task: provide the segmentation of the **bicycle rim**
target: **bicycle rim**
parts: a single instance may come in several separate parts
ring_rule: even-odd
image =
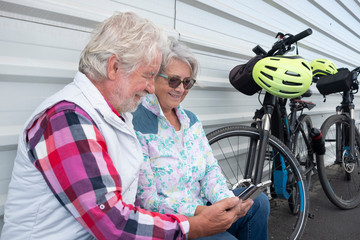
[[[313,157],[313,151],[310,144],[311,143],[310,136],[310,131],[312,127],[312,122],[310,116],[304,114],[299,117],[298,122],[296,129],[295,136],[294,136],[292,149],[295,156],[300,165],[300,167],[304,174],[306,179],[306,183],[309,188],[311,182],[311,178],[314,158]]]
[[[299,239],[301,236],[306,224],[308,212],[308,197],[303,177],[294,156],[288,148],[276,138],[270,135],[263,171],[262,181],[270,179],[275,182],[274,175],[286,175],[285,179],[280,187],[275,184],[267,189],[266,193],[270,201],[269,234],[269,239]],[[218,161],[227,180],[228,185],[230,189],[239,184],[244,177],[246,161],[249,153],[249,144],[251,140],[255,141],[259,140],[260,135],[258,130],[254,128],[241,126],[231,126],[222,128],[208,134],[207,136],[215,157]],[[282,170],[275,168],[274,160],[278,155],[283,159]],[[290,210],[289,205],[289,199],[296,203],[297,211]],[[286,193],[283,195],[281,190]]]
[[[326,151],[325,155],[317,156],[317,160],[319,176],[324,192],[332,203],[341,209],[351,209],[357,207],[360,203],[360,179],[359,156],[360,137],[357,127],[355,130],[355,146],[354,157],[351,161],[349,157],[349,147],[347,141],[348,132],[349,126],[348,117],[344,115],[334,115],[327,119],[322,125],[321,129],[325,142]]]

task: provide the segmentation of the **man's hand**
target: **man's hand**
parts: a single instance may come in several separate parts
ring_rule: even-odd
[[[235,221],[239,218],[244,217],[253,204],[254,203],[252,199],[248,199],[246,200],[241,200],[240,203],[240,208],[238,217]]]
[[[248,211],[254,202],[250,199],[243,201],[236,197],[230,198],[224,199],[210,206],[203,207],[199,209],[201,211],[196,211],[196,216],[188,218],[190,224],[189,239],[191,239],[213,235],[222,232],[226,231],[238,218],[245,216]]]
[[[198,205],[196,208],[194,215],[195,215],[195,216],[200,214],[202,211],[203,210],[208,206]]]

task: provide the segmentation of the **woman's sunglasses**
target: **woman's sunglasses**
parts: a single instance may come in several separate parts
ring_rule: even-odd
[[[167,79],[170,87],[176,89],[182,82],[183,84],[184,89],[188,90],[189,89],[195,84],[196,80],[189,77],[187,77],[182,80],[181,79],[179,76],[174,76],[170,77],[163,74],[159,74],[159,76],[160,76]]]

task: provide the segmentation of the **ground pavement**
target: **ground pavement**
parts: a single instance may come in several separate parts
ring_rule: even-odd
[[[351,210],[341,210],[331,203],[326,196],[316,175],[312,179],[311,187],[309,192],[310,204],[310,214],[313,214],[313,218],[309,218],[303,235],[302,240],[360,240],[360,206]]]
[[[310,206],[310,213],[312,217],[308,219],[306,227],[301,240],[360,240],[360,206],[351,210],[342,210],[338,208],[330,202],[323,191],[316,175],[314,174],[309,192]],[[284,240],[287,238],[280,233],[276,237],[272,237],[268,240]]]

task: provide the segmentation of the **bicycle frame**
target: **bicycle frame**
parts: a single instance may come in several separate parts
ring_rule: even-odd
[[[256,161],[255,172],[253,178],[253,182],[261,181],[262,174],[261,170],[265,160],[266,160],[266,147],[269,135],[272,134],[281,140],[290,149],[292,149],[296,130],[300,129],[300,133],[302,134],[308,149],[312,149],[310,141],[308,139],[302,125],[298,124],[297,113],[299,105],[295,100],[291,100],[289,105],[291,110],[289,118],[286,109],[287,99],[279,98],[268,93],[265,93],[263,107],[255,112],[254,120],[251,126],[260,129],[260,141],[253,140],[250,144],[249,153],[245,170],[245,178],[251,178],[252,174],[254,171],[254,165]],[[275,169],[280,169],[272,173],[273,175],[274,189],[278,196],[287,199],[290,195],[286,190],[285,186],[286,186],[288,175],[282,156],[275,157],[277,158],[272,157],[275,165]],[[314,166],[314,161],[307,161],[304,163],[307,167]],[[255,162],[256,151],[258,148],[258,154]],[[313,155],[312,150],[307,154]],[[312,155],[309,159],[313,159]],[[314,168],[312,168],[307,171],[310,171]]]
[[[307,103],[299,99],[294,99],[296,100],[291,100],[289,104],[290,108],[290,117],[285,119],[286,121],[289,120],[289,133],[288,142],[289,140],[288,146],[290,146],[290,149],[294,149],[295,139],[296,135],[295,134],[298,129],[300,133],[308,151],[307,156],[307,161],[303,162],[299,160],[299,164],[305,167],[304,171],[304,175],[306,175],[314,169],[316,165],[314,157],[314,152],[311,141],[309,140],[309,136],[307,136],[303,126],[298,120],[297,111],[299,111],[297,101],[300,101],[302,105],[303,104],[305,103],[305,105],[300,106],[300,109],[307,108],[310,110],[315,104],[307,102]],[[309,104],[314,104],[312,105],[307,105]],[[310,95],[307,96],[311,96],[311,93]]]
[[[283,106],[285,114],[285,119],[288,130],[288,137],[285,143],[291,149],[293,149],[294,137],[295,134],[298,129],[299,128],[305,143],[307,147],[307,149],[311,150],[308,154],[311,160],[313,157],[312,158],[313,154],[314,153],[312,149],[311,143],[309,140],[308,136],[305,135],[305,132],[302,125],[298,123],[298,117],[297,113],[298,109],[298,105],[295,100],[291,100],[289,104],[290,110],[290,116],[291,117],[287,118],[285,105]],[[307,106],[301,108],[308,108],[309,110],[313,107],[306,105]],[[306,164],[312,164],[313,162],[309,163],[308,161]],[[316,105],[312,103],[311,103],[314,107]],[[304,103],[304,100],[300,102]]]

